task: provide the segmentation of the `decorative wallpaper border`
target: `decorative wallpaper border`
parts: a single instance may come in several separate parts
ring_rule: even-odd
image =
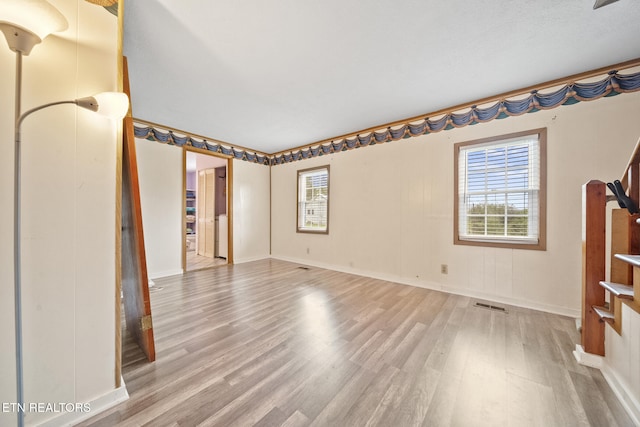
[[[587,83],[571,83],[549,93],[542,93],[534,89],[524,98],[525,93],[511,97],[511,99],[502,99],[487,107],[472,106],[462,112],[447,112],[434,119],[427,116],[419,122],[415,120],[383,129],[362,134],[356,134],[342,139],[295,150],[290,152],[271,156],[271,165],[278,165],[377,144],[384,143],[467,126],[544,110],[556,108],[562,105],[567,105],[640,90],[640,72],[624,75],[613,69],[603,80]]]
[[[221,154],[240,160],[267,165],[271,165],[271,157],[264,155],[242,148],[242,149],[229,145],[228,146],[218,142],[211,143],[205,139],[201,139],[190,135],[180,136],[176,135],[173,129],[161,130],[153,125],[136,123],[136,119],[134,119],[134,131],[135,137],[181,147],[188,146]]]
[[[500,99],[495,99],[480,107],[475,105],[457,111],[452,109],[444,112],[427,114],[424,118],[414,118],[388,125],[377,130],[359,132],[336,140],[329,140],[274,154],[261,153],[246,148],[220,142],[210,142],[203,137],[192,136],[181,131],[160,126],[141,120],[134,119],[134,129],[136,137],[178,146],[189,146],[221,154],[240,160],[271,166],[278,165],[351,150],[358,148],[400,140],[491,121],[554,108],[616,95],[640,91],[640,72],[623,74],[616,70],[606,72],[587,74],[581,80],[592,79],[597,76],[606,74],[606,77],[594,82],[571,82],[547,93],[540,89],[534,89]],[[631,67],[638,66],[637,60]],[[186,134],[180,137],[175,133]],[[550,87],[544,84],[539,87]]]

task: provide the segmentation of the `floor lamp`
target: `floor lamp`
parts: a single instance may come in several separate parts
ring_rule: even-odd
[[[20,129],[24,119],[33,113],[52,106],[63,104],[73,104],[110,117],[122,119],[128,110],[129,100],[124,93],[108,92],[89,97],[72,100],[53,102],[42,105],[21,113],[22,57],[29,55],[34,45],[38,44],[51,33],[67,30],[68,24],[66,18],[53,6],[45,0],[5,0],[0,3],[0,29],[4,34],[10,49],[16,53],[14,153],[14,295],[16,362],[17,422],[19,427],[24,426],[25,405],[23,387],[22,310],[21,293],[21,166]]]

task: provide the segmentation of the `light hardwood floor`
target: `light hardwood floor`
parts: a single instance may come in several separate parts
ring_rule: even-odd
[[[633,425],[599,371],[576,364],[571,353],[579,339],[573,319],[509,306],[507,314],[474,307],[474,299],[316,268],[301,269],[299,265],[275,260],[266,260],[233,266],[226,266],[158,280],[151,296],[158,361],[151,364],[144,362],[134,344],[128,341],[125,346],[124,377],[131,399],[80,425],[85,426],[366,426],[627,426]]]
[[[223,258],[215,258],[202,256],[196,254],[196,251],[186,251],[186,270],[191,271],[215,267],[227,264],[227,260]]]

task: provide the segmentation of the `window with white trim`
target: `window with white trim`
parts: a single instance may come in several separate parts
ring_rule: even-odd
[[[455,144],[455,176],[456,197],[454,209],[454,243],[459,244],[544,250],[546,245],[546,128],[492,138]]]
[[[320,167],[298,171],[298,180],[297,221],[297,232],[317,233],[328,234],[329,194],[329,165]]]

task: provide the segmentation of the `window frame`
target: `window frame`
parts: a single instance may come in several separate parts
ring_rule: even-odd
[[[454,245],[462,245],[501,248],[537,250],[546,251],[546,222],[547,164],[547,127],[518,132],[463,142],[454,144],[454,221]],[[459,156],[461,149],[476,145],[486,145],[499,144],[503,141],[520,138],[538,136],[540,167],[539,168],[540,180],[538,196],[538,205],[539,211],[538,216],[539,228],[538,243],[517,242],[517,239],[506,236],[490,240],[482,237],[475,239],[466,237],[461,239],[459,232],[460,221],[459,206]]]
[[[296,177],[296,233],[319,234],[329,234],[330,201],[330,165],[322,165],[315,167],[297,170]],[[316,171],[320,171],[326,169],[327,179],[326,225],[323,230],[317,230],[301,228],[300,225],[300,202],[301,204],[300,196],[300,181],[301,175]]]

